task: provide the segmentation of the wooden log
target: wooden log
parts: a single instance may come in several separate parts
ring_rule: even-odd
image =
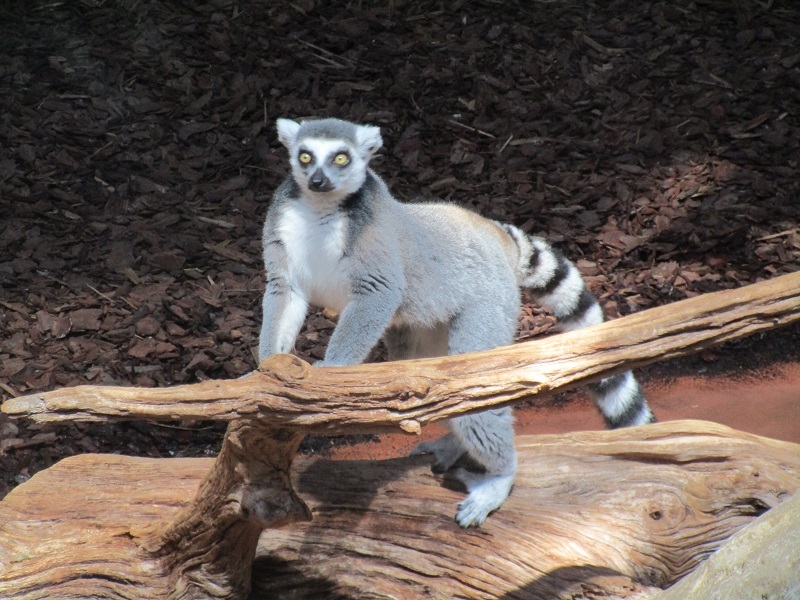
[[[800,489],[800,445],[760,438],[706,422],[679,421],[628,430],[523,437],[519,438],[520,470],[512,495],[481,529],[462,531],[452,521],[453,506],[462,493],[438,487],[420,459],[373,462],[317,462],[298,472],[296,488],[314,512],[313,522],[265,533],[260,542],[254,572],[254,598],[519,598],[549,600],[580,598],[626,598],[669,585],[691,571],[735,532]]]
[[[295,431],[273,427],[260,418],[238,420],[229,425],[220,453],[202,483],[192,503],[168,522],[156,527],[139,545],[148,552],[148,561],[158,559],[164,572],[169,573],[168,598],[218,598],[246,597],[250,587],[250,569],[260,534],[265,528],[282,526],[290,522],[311,520],[311,513],[292,487],[290,480],[291,465],[303,436]]]
[[[426,457],[373,461],[334,461],[298,459],[291,481],[313,512],[315,521],[263,532],[252,572],[252,598],[513,598],[548,599],[599,597],[626,598],[667,585],[693,569],[731,535],[800,488],[800,445],[761,438],[702,421],[678,421],[627,430],[519,437],[520,475],[509,501],[478,530],[462,530],[451,520],[455,503],[462,495],[432,475]],[[226,590],[217,575],[196,571],[190,588],[175,589],[169,561],[151,543],[157,531],[164,532],[176,552],[183,552],[174,523],[185,523],[194,496],[213,467],[212,459],[151,459],[104,455],[86,455],[66,459],[12,491],[0,504],[0,597],[8,599],[79,598],[247,597],[241,588]],[[205,566],[206,555],[193,555],[198,566]],[[250,569],[246,560],[238,562],[243,573]]]
[[[160,459],[88,454],[65,459],[11,491],[0,503],[0,597],[6,599],[108,598],[112,599],[167,598],[169,593],[169,572],[164,572],[159,561],[139,546],[143,533],[161,525],[163,519],[174,518],[191,500],[214,459]]]
[[[259,528],[309,516],[289,484],[288,471],[300,434],[309,431],[335,432],[400,430],[417,434],[422,424],[473,410],[481,410],[584,383],[660,357],[671,356],[778,324],[785,324],[800,317],[800,273],[734,291],[710,295],[543,341],[481,353],[429,360],[317,370],[291,356],[278,356],[262,365],[259,372],[241,380],[205,383],[162,390],[84,386],[6,401],[2,410],[17,415],[29,412],[39,420],[98,420],[136,418],[166,419],[189,418],[241,420],[230,427],[223,450],[192,505],[166,523],[133,524],[122,536],[135,541],[125,560],[139,560],[150,575],[152,593],[169,597],[241,597],[250,581],[246,571]],[[29,562],[27,550],[13,555],[5,566]],[[106,584],[110,575],[92,573]]]
[[[0,598],[164,598],[175,599],[246,598],[251,584],[251,565],[262,529],[311,519],[311,512],[293,490],[289,470],[303,434],[274,427],[258,418],[239,420],[229,425],[219,456],[213,461],[127,459],[100,455],[85,459],[67,459],[11,492],[0,506]]]
[[[27,415],[38,421],[75,420],[103,420],[144,418],[154,420],[197,419],[233,420],[245,415],[268,414],[274,425],[325,433],[403,431],[416,434],[423,424],[471,411],[506,405],[567,389],[656,360],[682,355],[708,346],[800,319],[800,272],[734,290],[709,294],[649,310],[585,329],[491,351],[433,359],[317,369],[293,357],[279,356],[266,360],[253,375],[237,380],[208,382],[162,389],[81,386],[7,400],[1,410],[11,415]]]
[[[713,555],[696,570],[669,589],[655,596],[654,600],[751,600],[755,598],[767,598],[771,600],[797,600],[800,596],[800,493],[795,493],[792,497],[735,534]]]

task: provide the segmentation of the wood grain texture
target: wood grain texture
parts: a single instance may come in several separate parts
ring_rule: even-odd
[[[432,359],[317,369],[289,355],[271,357],[248,377],[230,381],[213,381],[161,389],[82,386],[11,399],[1,409],[11,415],[26,415],[38,421],[73,420],[104,420],[142,418],[154,420],[199,419],[233,420],[246,415],[268,414],[275,424],[311,432],[335,433],[395,431],[417,432],[423,424],[470,411],[510,404],[585,384],[589,381],[647,363],[684,354],[728,340],[800,320],[800,272],[738,289],[710,294],[649,310],[585,329],[490,351]]]
[[[577,433],[567,436],[520,436],[520,475],[509,501],[478,530],[460,530],[451,519],[461,494],[431,475],[426,457],[373,461],[333,461],[298,459],[292,477],[293,487],[313,511],[314,521],[265,531],[259,541],[250,598],[540,598],[633,597],[669,583],[690,571],[731,535],[800,489],[800,446],[745,434],[706,422],[679,421],[626,430]],[[0,505],[0,597],[11,599],[202,597],[188,592],[176,594],[170,562],[149,547],[154,530],[175,531],[168,523],[180,523],[213,466],[213,459],[149,459],[104,455],[85,455],[65,460],[11,492]],[[242,591],[225,596],[217,574],[209,573],[204,597],[246,597]],[[205,540],[212,553],[215,539]]]
[[[254,418],[230,424],[219,455],[215,460],[160,460],[94,455],[67,459],[12,491],[0,505],[0,598],[53,598],[80,597],[198,599],[247,597],[251,583],[251,565],[262,530],[312,518],[309,510],[292,489],[289,471],[302,435],[292,431],[276,429]]]
[[[755,598],[767,598],[771,600],[797,600],[800,596],[800,493],[795,493],[792,497],[731,537],[720,549],[692,573],[658,596],[656,600],[751,600]]]
[[[314,521],[262,535],[254,572],[253,598],[497,598],[554,599],[628,597],[668,585],[691,571],[732,534],[800,489],[800,446],[756,437],[706,422],[678,421],[621,431],[586,432],[563,436],[520,436],[520,470],[513,494],[481,529],[462,531],[451,520],[462,493],[441,487],[426,470],[424,458],[374,462],[317,462],[298,472],[296,488],[313,510]]]

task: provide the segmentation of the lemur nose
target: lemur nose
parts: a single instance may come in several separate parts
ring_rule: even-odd
[[[309,187],[313,189],[320,189],[324,188],[329,185],[329,180],[324,174],[321,169],[317,169],[309,178]]]

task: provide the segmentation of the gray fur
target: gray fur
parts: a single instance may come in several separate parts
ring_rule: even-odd
[[[279,138],[288,151],[293,173],[276,191],[264,225],[264,255],[267,277],[259,351],[260,360],[273,353],[291,351],[309,304],[324,306],[341,313],[320,367],[360,364],[383,336],[392,360],[455,354],[488,349],[513,343],[520,306],[520,285],[532,288],[566,322],[579,326],[597,313],[596,304],[570,262],[556,255],[544,241],[529,237],[513,226],[495,223],[447,203],[403,204],[394,199],[382,180],[367,165],[382,142],[378,128],[331,119],[298,123],[281,118],[278,122]],[[459,468],[453,471],[469,491],[455,518],[462,527],[477,526],[509,496],[518,463],[513,441],[513,416],[508,408],[454,418],[448,424],[450,433],[438,441],[420,444],[414,454],[433,453],[435,470],[449,470],[465,452],[486,470],[479,475]],[[618,397],[630,391],[630,383],[609,381],[605,387],[617,394],[608,402],[616,420],[635,421]],[[345,165],[336,162],[343,153],[350,161]],[[602,397],[602,383],[596,387]]]

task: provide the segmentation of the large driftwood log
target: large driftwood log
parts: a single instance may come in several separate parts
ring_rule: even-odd
[[[519,437],[520,471],[513,494],[480,530],[459,530],[450,520],[459,492],[437,487],[421,460],[315,463],[298,471],[296,488],[313,509],[314,521],[262,535],[254,572],[255,598],[521,598],[543,600],[630,596],[649,587],[663,588],[691,571],[733,533],[800,489],[800,445],[760,438],[713,424],[695,421],[677,421],[633,430]]]
[[[209,471],[194,501],[180,513],[164,510],[160,522],[148,517],[126,522],[98,520],[90,529],[80,526],[89,543],[78,543],[74,523],[52,536],[54,553],[41,550],[43,529],[31,523],[56,522],[75,508],[56,502],[30,519],[18,501],[9,516],[32,524],[20,530],[4,519],[0,531],[0,591],[18,592],[18,597],[64,597],[95,584],[113,591],[110,597],[128,598],[131,585],[149,591],[134,597],[243,597],[250,582],[250,562],[258,529],[308,518],[308,512],[291,487],[288,470],[299,438],[304,432],[376,432],[397,429],[416,434],[424,423],[564,389],[644,363],[690,351],[800,318],[800,273],[737,290],[708,295],[577,332],[494,351],[436,359],[335,369],[315,369],[293,357],[277,356],[261,365],[258,372],[242,380],[212,382],[161,390],[85,386],[14,399],[3,404],[3,412],[19,415],[28,413],[38,420],[180,419],[185,418],[233,420],[215,467]],[[28,483],[8,497],[2,508],[8,511],[11,500],[56,489],[53,482],[42,488]],[[80,482],[82,463],[73,461],[58,471],[61,480]],[[119,470],[120,481],[138,484],[153,480],[143,472]],[[153,461],[147,466],[168,485],[174,476],[164,462]],[[127,505],[119,490],[110,496],[134,516],[144,514]],[[571,490],[569,480],[584,473],[565,474],[564,492]],[[71,558],[83,548],[86,560],[77,563]],[[662,473],[653,466],[650,481],[659,481]],[[140,566],[132,573],[123,565],[132,562]]]
[[[800,445],[761,438],[705,422],[679,421],[623,431],[586,432],[563,436],[521,436],[518,441],[521,468],[517,484],[507,503],[478,530],[460,530],[451,518],[459,493],[432,476],[425,457],[377,461],[332,461],[297,459],[292,479],[294,487],[307,501],[315,517],[311,523],[264,531],[254,565],[252,598],[512,598],[545,599],[600,597],[623,598],[676,581],[716,549],[726,538],[800,488]],[[147,550],[157,531],[165,532],[178,558],[184,551],[171,523],[183,522],[196,492],[214,463],[211,459],[150,459],[103,455],[87,455],[66,459],[10,493],[0,506],[0,597],[9,599],[60,598],[244,598],[245,591],[205,570],[217,563],[216,538],[204,539],[205,555],[191,556],[203,568],[190,572],[189,586],[176,589],[172,572],[176,558]],[[206,537],[202,526],[185,537]],[[252,543],[247,532],[241,534],[243,547]],[[236,545],[221,540],[224,548],[236,552]],[[238,567],[249,574],[247,563]]]

